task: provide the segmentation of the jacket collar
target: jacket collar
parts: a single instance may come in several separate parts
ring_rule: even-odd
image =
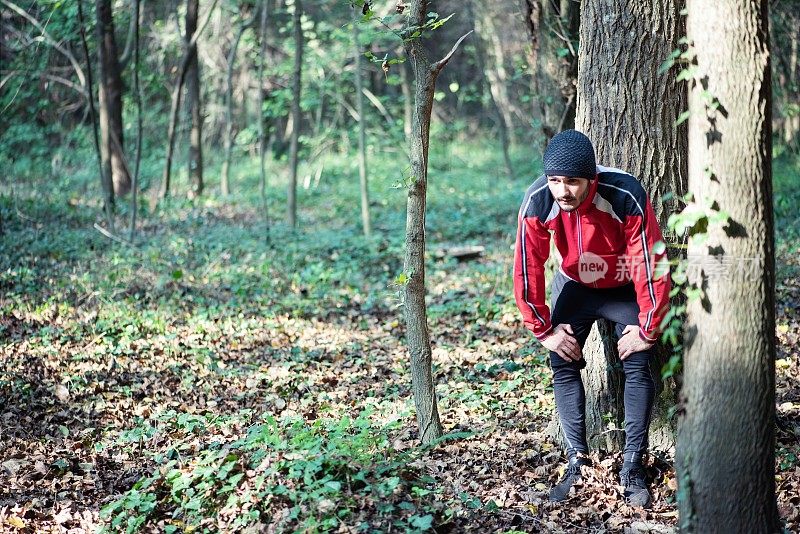
[[[598,177],[599,176],[595,175],[594,179],[590,180],[587,197],[577,206],[574,211],[584,213],[590,210],[594,205],[594,201],[598,186]]]

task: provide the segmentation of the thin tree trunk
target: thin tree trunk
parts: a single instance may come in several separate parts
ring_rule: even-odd
[[[428,329],[425,299],[425,223],[428,158],[430,123],[436,79],[466,35],[461,38],[444,58],[434,63],[430,62],[423,38],[412,38],[405,41],[406,55],[410,61],[415,77],[415,94],[410,151],[412,184],[408,188],[404,272],[408,278],[404,288],[404,305],[408,344],[411,362],[412,387],[421,443],[429,443],[442,435],[443,431],[439,415],[432,371],[432,354]],[[408,24],[404,34],[411,35],[416,27],[420,27],[424,24],[429,4],[428,0],[413,0],[409,6]]]
[[[483,7],[479,12],[478,26],[483,32],[483,36],[486,40],[487,44],[491,44],[492,50],[491,59],[494,64],[494,68],[484,68],[483,71],[487,78],[492,99],[499,111],[503,124],[503,128],[508,139],[508,144],[513,145],[517,144],[511,102],[507,88],[509,83],[505,65],[505,59],[502,46],[492,16],[485,16],[487,8]]]
[[[134,169],[132,180],[131,213],[130,236],[129,240],[133,243],[135,241],[136,229],[136,223],[138,207],[138,182],[140,167],[142,143],[143,124],[142,117],[142,91],[139,78],[140,60],[140,30],[139,17],[141,6],[140,0],[133,0],[135,9],[133,15],[135,22],[133,52],[134,63],[133,70],[133,81],[136,104],[137,116],[137,128],[136,149]]]
[[[91,63],[85,32],[85,23],[82,6],[84,1],[78,0],[78,12],[81,41],[86,61],[86,83],[89,97],[88,100],[92,125],[93,138],[97,159],[101,185],[104,197],[104,210],[106,217],[109,230],[113,232],[114,227],[113,220],[113,188],[110,173],[110,165],[107,167],[103,160],[100,145],[100,139],[98,131],[97,114],[94,105],[93,82]]]
[[[500,135],[501,145],[506,172],[509,178],[513,179],[514,175],[509,153],[509,139],[507,117],[504,116],[495,98],[496,91],[492,89],[493,77],[489,73],[485,62],[486,52],[485,47],[483,42],[487,37],[485,33],[488,29],[481,19],[491,16],[485,12],[488,8],[477,5],[468,4],[476,28],[478,32],[478,37],[475,41],[476,52],[475,57],[478,69],[484,74],[484,78],[489,87],[489,95],[496,124]],[[480,17],[475,16],[476,9],[481,11]]]
[[[365,132],[366,128],[366,118],[364,112],[364,96],[362,88],[362,73],[363,63],[362,56],[363,52],[360,40],[359,23],[357,20],[353,25],[354,48],[356,58],[355,73],[357,108],[359,118],[358,123],[359,132],[358,137],[360,190],[361,196],[361,211],[363,232],[365,236],[369,236],[371,232],[367,175],[366,150]]]
[[[226,127],[224,139],[224,148],[225,152],[224,159],[221,171],[221,192],[224,197],[230,194],[229,171],[232,158],[232,151],[234,138],[233,131],[233,72],[238,49],[241,39],[246,30],[254,24],[258,11],[250,19],[243,21],[236,36],[228,57],[227,68],[225,101],[226,109]]]
[[[124,163],[122,111],[122,96],[123,88],[114,31],[111,0],[96,0],[99,74],[99,114],[102,156],[105,168],[110,166],[114,195],[126,195],[131,186],[129,174]]]
[[[188,63],[188,55],[184,55],[184,59],[180,68],[178,79],[172,93],[170,115],[167,136],[168,140],[167,145],[167,153],[159,198],[165,199],[170,194],[171,180],[171,169],[178,121],[182,90],[185,80]]]
[[[199,37],[205,27],[208,23],[216,5],[218,0],[214,0],[208,11],[204,20],[192,37],[182,59],[178,72],[178,78],[173,89],[169,123],[168,122],[167,143],[167,150],[165,164],[159,197],[163,199],[169,195],[170,189],[172,159],[174,153],[174,149],[182,90],[185,82],[189,64],[192,56],[189,52],[194,48]]]
[[[291,172],[288,190],[288,200],[287,204],[288,218],[288,223],[292,228],[296,228],[296,219],[297,205],[296,200],[299,142],[301,119],[300,101],[302,86],[302,63],[304,40],[301,22],[302,16],[302,5],[301,0],[295,0],[293,20],[294,28],[293,32],[295,49],[293,83],[292,92],[293,98],[291,111],[292,119],[292,126],[290,150],[290,162]]]
[[[683,532],[720,533],[737,532],[760,533],[781,532],[775,497],[775,340],[775,282],[773,200],[771,177],[771,91],[767,1],[693,0],[688,4],[687,33],[696,55],[696,73],[689,96],[689,190],[699,202],[708,199],[730,217],[724,225],[709,224],[705,240],[689,237],[688,257],[700,270],[689,278],[702,292],[702,297],[688,301],[685,334],[684,375],[676,463],[680,488],[677,492]]]
[[[264,210],[265,230],[266,241],[269,242],[270,229],[269,212],[267,193],[266,159],[267,149],[263,110],[265,102],[264,77],[264,68],[267,55],[267,27],[269,15],[269,0],[262,0],[260,26],[259,36],[260,40],[260,52],[258,72],[258,105],[257,110],[259,149],[260,191]]]
[[[674,71],[658,74],[661,63],[677,47],[681,31],[680,6],[677,0],[660,0],[651,4],[629,0],[584,0],[582,6],[579,62],[576,127],[588,135],[595,147],[598,164],[619,168],[637,177],[650,196],[662,230],[666,228],[666,220],[677,208],[674,200],[668,203],[662,199],[667,192],[682,197],[686,187],[686,127],[674,128],[674,120],[685,107],[685,92],[676,86]],[[587,398],[586,427],[590,446],[617,451],[625,444],[623,432],[609,432],[604,416],[610,414],[617,429],[624,429],[623,373],[613,337],[613,326],[602,319],[592,331],[583,350],[588,367],[582,372]],[[674,422],[668,418],[668,409],[675,404],[674,385],[660,381],[660,370],[668,355],[664,347],[659,347],[657,356],[651,364],[657,395],[650,431],[650,448],[671,449],[674,445]],[[665,241],[674,242],[675,238],[665,231]],[[660,28],[660,32],[651,32],[654,27]]]
[[[544,131],[543,128],[545,121],[542,110],[542,106],[539,101],[542,97],[538,74],[539,64],[539,57],[541,53],[540,26],[542,17],[540,0],[522,0],[522,9],[524,16],[524,24],[527,31],[530,42],[530,46],[526,48],[526,54],[530,75],[530,79],[532,123]],[[547,138],[542,148],[546,145]]]
[[[202,132],[201,85],[200,71],[196,41],[192,45],[192,36],[196,33],[199,13],[199,0],[187,0],[187,8],[184,39],[186,53],[190,56],[186,78],[187,92],[187,104],[189,108],[191,121],[188,172],[191,185],[190,192],[190,197],[196,197],[202,194],[204,188],[203,175]]]
[[[130,0],[131,16],[124,49],[119,59],[119,64],[122,71],[126,69],[128,63],[133,55],[134,35],[136,28],[140,23],[138,14],[142,13],[141,12],[139,4],[141,0]]]

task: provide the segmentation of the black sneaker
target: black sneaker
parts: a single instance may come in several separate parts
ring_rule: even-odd
[[[633,506],[647,508],[651,502],[651,496],[647,487],[644,469],[641,464],[628,462],[625,462],[620,474],[621,485],[624,487],[624,496],[627,503]]]
[[[582,467],[586,467],[591,466],[591,461],[587,458],[575,457],[570,459],[568,466],[561,480],[551,488],[548,499],[552,502],[559,502],[564,500],[570,495],[570,490],[575,484],[580,482],[582,478],[581,471]]]

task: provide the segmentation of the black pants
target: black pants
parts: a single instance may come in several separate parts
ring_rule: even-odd
[[[617,288],[601,289],[588,287],[573,281],[558,271],[551,285],[552,301],[552,325],[570,324],[579,345],[583,348],[593,323],[600,317],[614,322],[616,335],[618,339],[627,325],[638,325],[639,310],[633,285],[629,284]],[[622,362],[625,375],[624,401],[626,442],[624,452],[625,461],[640,462],[648,447],[648,429],[653,403],[655,386],[650,367],[651,349],[632,354]],[[550,359],[553,372],[554,394],[561,424],[567,443],[567,453],[570,458],[579,453],[588,454],[585,424],[585,393],[580,371],[586,364],[585,360],[569,363],[554,352],[550,352]]]

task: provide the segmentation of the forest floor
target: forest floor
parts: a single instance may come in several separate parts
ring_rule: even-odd
[[[510,269],[518,203],[534,172],[513,180],[498,175],[499,159],[485,148],[455,144],[431,156],[428,277],[430,326],[439,405],[447,437],[435,447],[418,448],[402,319],[393,280],[401,272],[405,190],[390,187],[402,174],[376,157],[372,186],[374,237],[359,236],[355,165],[346,156],[331,156],[315,185],[316,166],[306,165],[309,187],[300,189],[300,230],[296,233],[274,224],[268,245],[253,164],[243,169],[235,188],[256,193],[196,202],[174,200],[144,218],[136,248],[110,240],[92,228],[99,210],[76,191],[2,196],[4,226],[0,258],[0,532],[93,532],[102,526],[113,531],[176,532],[406,531],[477,532],[672,532],[677,521],[675,473],[668,464],[654,462],[649,469],[655,501],[651,510],[632,509],[622,501],[615,477],[621,459],[615,454],[595,454],[596,470],[576,497],[558,506],[545,499],[564,457],[544,432],[554,407],[545,352],[521,327],[511,292]],[[800,531],[800,232],[797,166],[776,162],[775,189],[778,244],[777,317],[777,416],[776,481],[780,513],[789,531]],[[486,251],[478,260],[460,263],[435,251],[454,245],[483,245]],[[270,191],[272,214],[283,213],[280,189]]]

